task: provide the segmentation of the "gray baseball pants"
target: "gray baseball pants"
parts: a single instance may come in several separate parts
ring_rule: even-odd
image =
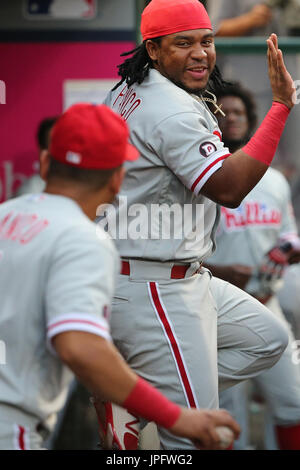
[[[198,264],[191,265],[184,279],[169,279],[173,263],[156,263],[130,260],[130,275],[119,275],[111,316],[111,327],[113,340],[126,361],[140,376],[147,380],[172,400],[182,406],[217,409],[219,405],[218,393],[244,380],[254,377],[273,366],[280,358],[288,343],[288,334],[285,327],[261,304],[255,299],[229,283],[215,278],[205,269],[194,275]],[[162,449],[194,449],[190,441],[174,436],[165,429],[158,428]]]

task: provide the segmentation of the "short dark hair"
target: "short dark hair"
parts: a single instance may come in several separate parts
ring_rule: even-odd
[[[44,150],[48,149],[49,142],[50,132],[53,126],[56,122],[58,118],[58,116],[53,116],[55,117],[48,117],[44,119],[39,123],[36,136],[39,148],[42,150]]]
[[[234,96],[240,98],[243,102],[245,106],[249,124],[249,135],[252,135],[254,131],[257,126],[257,110],[254,98],[251,92],[241,86],[240,82],[233,82],[228,84],[222,89],[216,91],[216,96],[218,100],[223,97],[228,96]]]
[[[89,188],[93,191],[101,190],[108,182],[114,172],[121,168],[120,166],[112,169],[102,170],[96,169],[90,169],[80,168],[60,162],[51,157],[50,163],[48,171],[47,178],[49,182],[55,179],[63,180],[75,182],[81,185]]]

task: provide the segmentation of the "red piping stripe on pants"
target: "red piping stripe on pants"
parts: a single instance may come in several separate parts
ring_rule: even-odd
[[[184,390],[188,405],[193,408],[197,408],[197,401],[193,391],[183,358],[178,343],[177,339],[174,332],[173,332],[171,324],[167,316],[167,314],[163,306],[159,297],[158,285],[154,282],[150,282],[148,283],[151,300],[168,340],[171,347],[176,364],[177,368]]]

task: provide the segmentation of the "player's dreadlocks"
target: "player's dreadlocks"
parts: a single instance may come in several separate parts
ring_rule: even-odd
[[[153,62],[149,56],[146,47],[146,40],[140,46],[128,52],[121,54],[121,57],[132,55],[132,57],[126,59],[123,63],[118,66],[119,71],[118,73],[121,79],[112,90],[114,90],[125,81],[129,87],[135,83],[141,84],[148,75],[150,70],[153,66]],[[224,88],[228,84],[223,79],[219,69],[216,65],[210,77],[207,89],[212,92],[216,93]],[[161,37],[150,39],[160,45]]]
[[[118,73],[121,78],[120,82],[116,84],[116,86],[112,89],[114,90],[121,84],[125,81],[129,87],[135,83],[141,84],[148,75],[150,69],[153,65],[152,61],[148,54],[146,47],[146,40],[141,45],[134,49],[128,52],[121,54],[121,57],[128,56],[134,54],[133,56],[125,60],[122,64],[118,65],[119,72]],[[156,38],[151,40],[159,45],[162,38]]]

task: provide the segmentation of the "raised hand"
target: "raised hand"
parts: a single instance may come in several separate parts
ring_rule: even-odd
[[[293,80],[291,76],[287,70],[284,61],[282,51],[278,47],[278,39],[276,34],[271,34],[267,41],[268,47],[268,69],[270,82],[273,94],[273,101],[279,102],[284,104],[290,109],[294,106],[293,97],[295,90],[295,86]]]

